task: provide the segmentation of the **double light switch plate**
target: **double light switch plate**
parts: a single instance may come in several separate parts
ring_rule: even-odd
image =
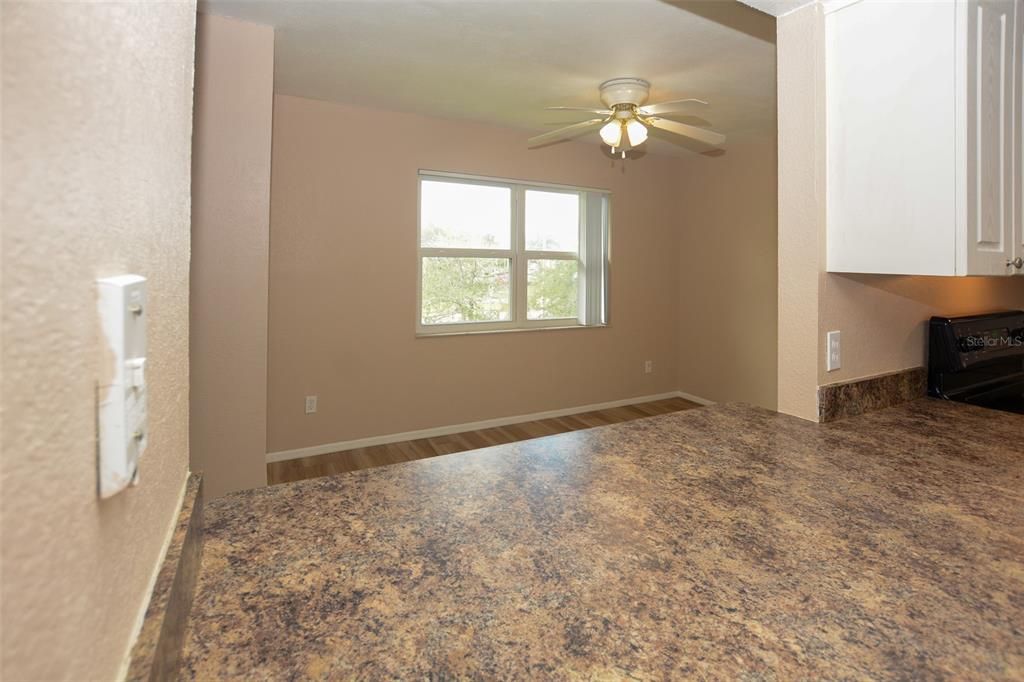
[[[146,357],[146,279],[137,275],[123,275],[98,280],[98,305],[102,332],[101,345],[102,359],[98,389],[98,422],[99,432],[98,453],[99,495],[104,498],[112,496],[138,480],[138,461],[148,443],[147,424]]]

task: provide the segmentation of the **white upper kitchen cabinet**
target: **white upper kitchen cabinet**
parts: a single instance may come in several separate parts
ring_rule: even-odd
[[[826,5],[827,269],[832,272],[934,275],[1006,275],[1023,273],[1024,232],[1022,228],[1024,120],[1024,0],[864,0]]]

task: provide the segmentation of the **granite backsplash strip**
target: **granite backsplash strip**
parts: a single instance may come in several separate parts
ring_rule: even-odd
[[[156,580],[140,633],[132,651],[130,664],[126,680],[134,682],[178,679],[186,628],[193,599],[201,557],[203,536],[203,488],[201,474],[191,474],[186,484],[186,489],[176,528]]]
[[[919,367],[892,373],[847,382],[818,386],[818,402],[819,422],[829,422],[897,405],[925,396],[927,392],[927,372],[925,368]]]

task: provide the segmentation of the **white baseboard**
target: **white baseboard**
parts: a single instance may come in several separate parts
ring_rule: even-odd
[[[674,396],[705,406],[715,405],[714,401],[698,396],[681,391],[676,391]]]
[[[352,449],[446,435],[538,420],[571,415],[586,412],[676,397],[703,405],[714,405],[712,401],[680,391],[672,391],[665,393],[634,397],[618,400],[534,413],[510,416],[486,420],[383,435],[268,453],[265,458],[266,463],[279,462],[294,459],[333,453]]]

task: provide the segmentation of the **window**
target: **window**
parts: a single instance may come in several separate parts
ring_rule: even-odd
[[[419,300],[417,330],[419,334],[450,333],[577,326],[599,326],[607,323],[609,194],[603,191],[552,185],[543,185],[443,173],[420,172],[419,255]]]

